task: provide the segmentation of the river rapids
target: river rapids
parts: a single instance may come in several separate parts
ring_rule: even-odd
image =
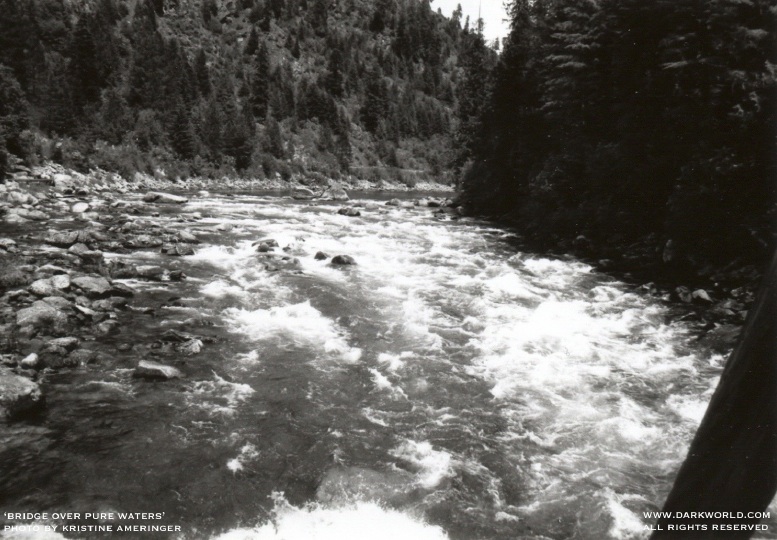
[[[5,477],[0,482],[7,508],[20,510],[164,512],[164,523],[181,525],[181,533],[146,537],[236,540],[385,539],[640,539],[649,537],[644,513],[659,510],[720,375],[726,357],[705,348],[669,304],[579,262],[520,252],[513,234],[479,221],[442,219],[427,208],[390,207],[373,200],[361,201],[361,217],[338,216],[336,204],[261,196],[206,195],[152,219],[196,233],[202,242],[194,254],[175,260],[189,278],[183,283],[126,282],[139,292],[139,303],[163,310],[164,318],[138,315],[120,337],[137,345],[133,351],[112,351],[113,362],[53,374],[47,377],[47,421],[13,426],[4,436]],[[132,367],[159,332],[181,328],[212,338],[202,351],[179,365],[185,379],[156,383],[132,379]],[[253,244],[266,238],[278,241],[277,253],[298,258],[299,268],[268,271]],[[155,250],[105,256],[145,264],[172,264]],[[317,252],[354,257],[356,266],[337,266],[313,257]],[[100,534],[64,534],[69,538],[92,538]]]

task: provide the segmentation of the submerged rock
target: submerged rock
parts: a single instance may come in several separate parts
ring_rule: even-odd
[[[168,380],[183,377],[183,373],[175,367],[147,360],[141,360],[133,373],[133,377],[151,380]]]
[[[0,421],[7,421],[12,420],[25,413],[33,411],[43,405],[43,394],[38,384],[26,378],[4,370],[0,372]]]

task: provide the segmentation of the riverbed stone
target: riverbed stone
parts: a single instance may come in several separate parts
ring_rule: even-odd
[[[183,373],[175,367],[148,360],[141,360],[138,364],[133,373],[133,377],[151,380],[169,380],[183,377]]]
[[[348,255],[338,255],[333,257],[331,263],[335,265],[355,265],[357,264],[354,258]]]
[[[74,305],[71,301],[64,297],[60,296],[47,296],[42,299],[42,301],[51,306],[59,310],[65,311],[69,309]]]
[[[360,211],[355,208],[349,207],[345,207],[340,209],[339,209],[337,213],[344,216],[351,217],[357,217],[361,216],[361,215]]]
[[[20,366],[25,369],[37,369],[40,365],[40,359],[37,353],[31,353],[21,360],[19,363]]]
[[[78,231],[50,231],[43,239],[45,243],[58,247],[68,248],[79,241],[78,235]]]
[[[178,204],[184,204],[188,202],[188,198],[181,196],[167,193],[157,192],[148,192],[143,196],[143,201],[149,203]]]
[[[192,233],[188,231],[179,231],[177,234],[178,241],[184,243],[195,243],[193,244],[199,243],[199,239]]]
[[[120,333],[121,329],[121,323],[114,319],[108,319],[95,325],[94,329],[98,335],[105,336],[114,335]]]
[[[77,202],[71,206],[71,212],[78,214],[81,214],[88,211],[90,209],[90,205],[88,203],[84,202]]]
[[[166,244],[162,246],[161,251],[162,253],[173,256],[187,256],[194,255],[195,253],[194,249],[189,245],[181,243],[174,244]]]
[[[35,302],[27,308],[19,310],[16,315],[16,321],[18,326],[23,327],[30,327],[35,329],[50,328],[57,332],[61,332],[66,328],[68,320],[67,315],[63,312],[44,301],[40,300]]]
[[[17,244],[15,241],[9,238],[0,238],[0,250],[5,251],[12,252],[16,250]]]
[[[304,187],[295,187],[292,191],[292,198],[299,200],[310,200],[315,198],[315,193],[311,189]]]
[[[72,279],[72,284],[83,292],[88,298],[98,298],[106,296],[112,289],[112,287],[109,281],[103,277],[89,276],[81,276]]]
[[[6,370],[0,370],[0,421],[10,421],[39,408],[43,405],[43,394],[38,384],[26,378],[12,373]]]
[[[317,260],[327,260],[329,257],[329,255],[324,252],[320,251],[319,251],[315,254],[314,259]]]
[[[339,184],[335,184],[326,189],[322,195],[321,194],[321,199],[327,200],[340,201],[348,201],[349,197],[346,191]]]

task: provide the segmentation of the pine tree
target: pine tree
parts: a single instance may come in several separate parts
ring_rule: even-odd
[[[254,74],[252,79],[251,98],[251,106],[253,114],[257,118],[264,118],[267,114],[267,110],[269,99],[270,59],[267,44],[264,40],[259,47],[254,64]]]

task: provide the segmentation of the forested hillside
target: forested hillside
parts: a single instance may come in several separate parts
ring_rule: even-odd
[[[457,13],[451,20],[434,11],[427,0],[0,0],[0,140],[10,153],[31,162],[48,158],[79,169],[98,167],[131,176],[136,171],[169,176],[237,174],[248,177],[321,179],[351,174],[369,180],[398,180],[410,184],[421,178],[446,178],[454,160],[451,143],[456,127],[459,52],[479,37]]]
[[[461,188],[470,211],[511,220],[530,236],[541,241],[590,247],[625,246],[637,242],[652,248],[658,258],[679,269],[700,269],[740,259],[762,262],[774,245],[775,157],[775,2],[771,0],[513,0],[511,7],[512,30],[485,92],[490,96],[468,122],[461,161],[469,161]]]

